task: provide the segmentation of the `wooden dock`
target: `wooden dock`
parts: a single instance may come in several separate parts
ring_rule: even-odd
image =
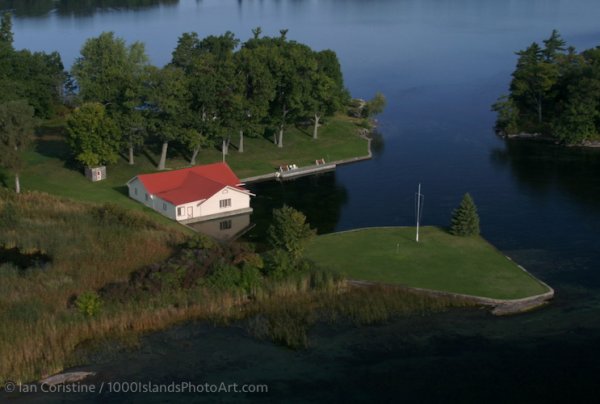
[[[300,167],[292,169],[285,171],[277,171],[275,175],[277,179],[281,181],[318,173],[332,171],[336,169],[336,164],[331,163],[329,164],[325,164],[313,165],[305,167]]]

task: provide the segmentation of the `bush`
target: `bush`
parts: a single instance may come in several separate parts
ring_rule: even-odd
[[[262,276],[258,268],[246,264],[241,268],[227,264],[218,264],[217,268],[212,273],[207,279],[207,284],[217,289],[230,291],[233,290],[242,290],[247,293],[253,293],[260,284],[262,280]]]
[[[194,249],[212,249],[216,247],[216,243],[215,240],[208,236],[203,234],[196,234],[188,239],[184,245],[184,248],[193,250]]]
[[[100,297],[97,293],[92,291],[88,291],[83,293],[76,298],[75,305],[81,314],[87,317],[92,317],[96,315],[100,312],[101,306],[101,301]]]
[[[264,274],[269,277],[275,279],[283,279],[296,271],[296,266],[294,261],[290,255],[281,249],[275,249],[268,252],[265,256],[265,265],[263,269]]]
[[[268,242],[270,246],[276,249],[281,249],[288,253],[295,261],[301,258],[306,246],[316,235],[316,231],[312,229],[306,221],[306,216],[301,212],[284,204],[282,208],[273,210],[273,223],[269,228],[267,232]]]

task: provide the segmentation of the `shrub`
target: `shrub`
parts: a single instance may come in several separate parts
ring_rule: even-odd
[[[212,249],[216,247],[216,243],[215,240],[208,236],[203,234],[196,234],[188,239],[184,245],[184,248],[189,249]]]
[[[301,257],[307,244],[315,237],[316,231],[312,229],[306,221],[306,216],[302,213],[291,207],[284,205],[282,208],[273,210],[273,223],[269,228],[267,234],[269,244],[274,248],[281,249],[290,254],[295,261]]]
[[[87,317],[92,317],[96,315],[100,312],[101,306],[101,301],[100,297],[97,293],[92,291],[88,291],[83,293],[76,298],[75,305],[81,314]]]
[[[296,266],[294,261],[290,255],[281,249],[275,249],[268,252],[265,256],[265,265],[263,269],[264,274],[269,277],[275,279],[283,279],[296,271]]]

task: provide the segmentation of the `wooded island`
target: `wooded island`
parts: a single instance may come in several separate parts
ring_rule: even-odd
[[[527,48],[516,53],[518,57],[517,65],[512,77],[509,94],[500,98],[491,108],[498,113],[496,130],[503,135],[542,135],[562,144],[571,145],[583,145],[600,141],[600,47],[578,52],[573,46],[568,46],[555,29],[549,38],[543,41],[543,45],[534,42]]]

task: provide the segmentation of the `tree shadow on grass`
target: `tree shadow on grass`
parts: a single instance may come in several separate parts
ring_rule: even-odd
[[[313,136],[312,129],[312,125],[311,123],[307,121],[307,122],[296,123],[295,128],[302,134],[310,138],[314,137]],[[324,126],[321,123],[320,127]]]
[[[158,165],[158,163],[154,158],[147,148],[144,147],[142,151],[142,153],[154,167]]]
[[[8,178],[5,172],[1,171],[0,172],[0,183],[4,188],[8,188],[7,178],[8,180]]]

